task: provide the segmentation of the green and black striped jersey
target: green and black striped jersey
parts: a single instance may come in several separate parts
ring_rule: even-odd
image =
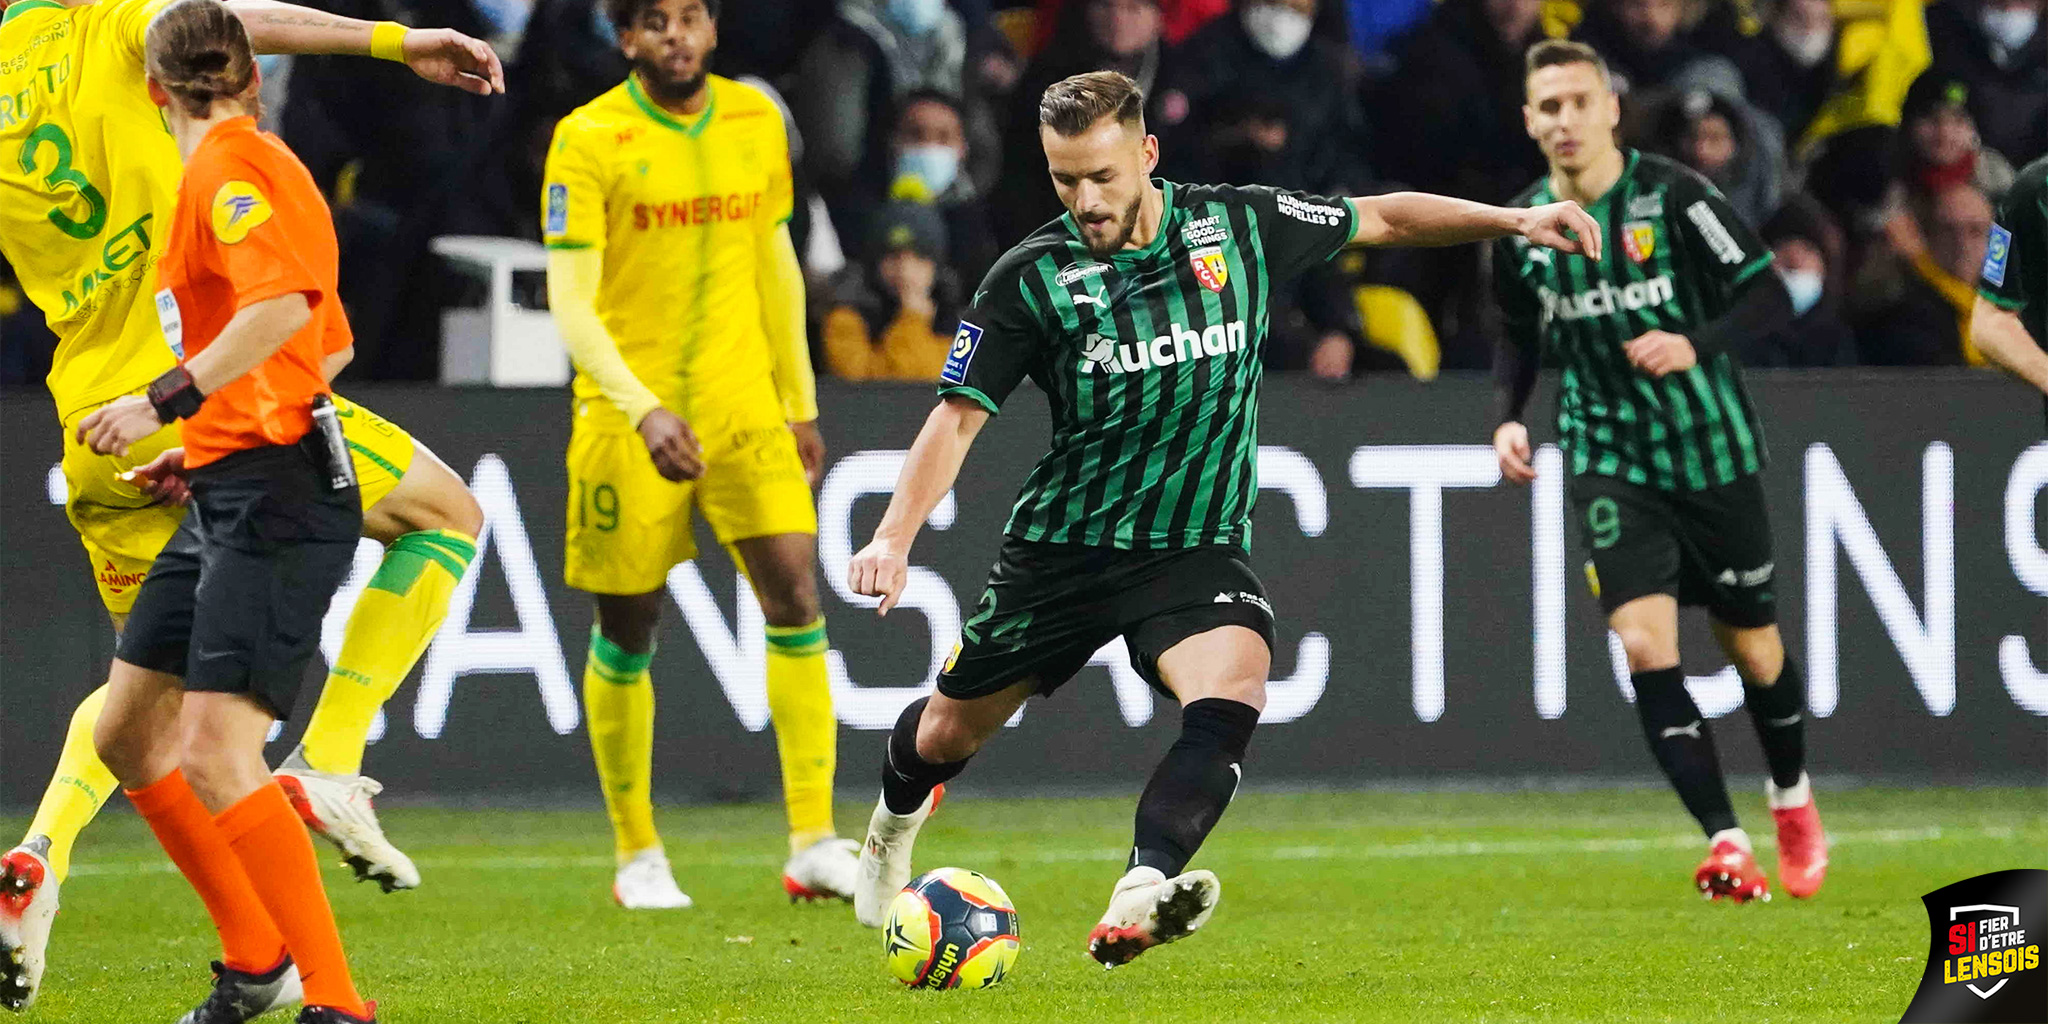
[[[1260,187],[1185,185],[1160,181],[1165,208],[1152,244],[1099,258],[1089,251],[1069,214],[1043,227],[1003,256],[988,273],[961,322],[939,383],[939,394],[966,396],[994,413],[1027,375],[1047,394],[1054,423],[1050,449],[1030,473],[1006,529],[1024,540],[1143,550],[1218,544],[1249,546],[1249,516],[1256,496],[1257,390],[1271,291],[1343,248],[1353,233],[1353,213],[1348,201]]]
[[[1690,335],[1727,311],[1740,287],[1770,266],[1772,254],[1706,179],[1673,161],[1627,149],[1623,174],[1587,211],[1602,227],[1601,261],[1532,246],[1519,237],[1494,242],[1494,285],[1510,338],[1528,357],[1562,369],[1556,424],[1573,474],[1596,474],[1666,491],[1699,490],[1728,484],[1762,469],[1766,454],[1760,425],[1732,352],[1702,352],[1694,369],[1657,378],[1639,371],[1626,359],[1624,344],[1653,329]],[[1545,177],[1509,205],[1534,207],[1557,201]]]
[[[1988,302],[2015,313],[2036,342],[2048,348],[2048,155],[2027,164],[2018,174],[2014,185],[1997,207],[1979,282],[1979,294]]]

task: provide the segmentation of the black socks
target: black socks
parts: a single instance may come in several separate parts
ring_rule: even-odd
[[[912,702],[902,713],[889,739],[882,778],[883,800],[892,813],[906,815],[915,812],[934,788],[960,774],[970,758],[935,765],[924,760],[916,752],[916,739],[919,722],[929,697]]]
[[[1806,709],[1806,694],[1804,680],[1797,667],[1788,657],[1776,682],[1769,686],[1758,686],[1744,680],[1744,701],[1757,733],[1774,783],[1781,789],[1796,785],[1804,771],[1804,716]]]
[[[1153,774],[1138,804],[1134,833],[1134,847],[1128,867],[1150,866],[1170,877],[1180,873],[1230,804],[1241,777],[1240,765],[1259,716],[1258,710],[1239,702],[1218,697],[1194,701],[1183,708],[1182,732]]]
[[[1708,836],[1737,826],[1719,766],[1710,726],[1685,688],[1682,668],[1674,667],[1632,674],[1636,697],[1636,708],[1647,740],[1659,764],[1686,807]]]

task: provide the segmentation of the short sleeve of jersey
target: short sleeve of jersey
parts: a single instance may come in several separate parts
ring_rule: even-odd
[[[1681,178],[1672,185],[1668,198],[1677,208],[1666,213],[1678,226],[1682,243],[1688,248],[1693,267],[1731,291],[1771,264],[1774,255],[1717,189],[1703,179],[1691,176]],[[1609,244],[1617,244],[1620,240],[1609,240]]]
[[[292,236],[307,227],[280,216],[273,204],[273,189],[268,177],[253,159],[232,158],[199,181],[207,199],[206,224],[198,225],[219,269],[232,286],[236,310],[290,293],[304,293],[310,305],[317,305],[324,293],[320,280],[302,258]]]
[[[1355,231],[1355,212],[1347,199],[1282,190],[1266,186],[1249,186],[1241,189],[1258,213],[1268,275],[1276,284],[1291,280],[1316,265],[1330,259],[1349,243]]]
[[[2040,293],[2041,281],[2048,276],[2048,214],[2042,207],[2048,196],[2048,179],[2024,181],[2009,191],[1996,210],[1979,279],[1979,295],[2005,310],[2017,311],[2048,298]]]
[[[1030,304],[1022,271],[1028,264],[1013,258],[1004,258],[988,273],[968,310],[963,314],[937,384],[940,396],[964,395],[994,414],[1035,364],[1045,345],[1044,332]]]
[[[174,0],[102,0],[89,8],[99,17],[106,19],[111,31],[109,37],[139,64],[144,58],[147,28],[157,14]]]
[[[602,249],[606,230],[604,175],[593,133],[579,131],[571,116],[558,124],[545,164],[542,203],[543,240],[549,249]],[[788,175],[786,155],[783,174]]]

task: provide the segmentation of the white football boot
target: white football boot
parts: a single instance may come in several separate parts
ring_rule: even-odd
[[[1090,934],[1087,952],[1107,969],[1130,962],[1150,947],[1182,939],[1199,929],[1211,916],[1220,898],[1220,883],[1212,871],[1198,870],[1168,878],[1155,868],[1141,866],[1131,869],[1115,885],[1107,912]]]
[[[838,900],[851,901],[854,897],[859,869],[860,844],[852,839],[828,838],[819,841],[792,855],[784,865],[783,885],[792,903],[797,901]]]
[[[879,799],[871,818],[866,840],[861,849],[853,895],[856,918],[864,926],[880,929],[885,923],[889,905],[912,878],[912,850],[917,832],[942,801],[945,788],[943,784],[934,789],[921,806],[911,814],[899,815],[890,811],[885,800]]]
[[[685,909],[693,906],[693,901],[675,882],[669,862],[660,848],[650,848],[637,854],[616,871],[612,896],[621,907],[631,910]]]
[[[45,966],[45,952],[52,923],[59,907],[59,885],[43,852],[26,844],[0,855],[0,1005],[17,1012],[25,1011],[36,999]]]
[[[376,881],[385,893],[419,886],[421,877],[412,860],[388,841],[374,812],[372,798],[382,791],[381,784],[367,776],[326,773],[295,763],[293,758],[273,773],[297,813],[312,831],[329,841],[343,853],[345,862],[355,873],[358,881]]]

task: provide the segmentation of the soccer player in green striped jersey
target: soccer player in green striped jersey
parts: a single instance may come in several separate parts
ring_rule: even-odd
[[[1557,420],[1575,514],[1589,550],[1587,577],[1626,653],[1639,720],[1658,763],[1708,837],[1709,852],[1694,881],[1707,896],[1741,901],[1768,896],[1768,882],[1730,805],[1709,725],[1685,686],[1677,642],[1679,605],[1705,605],[1721,646],[1735,665],[1772,775],[1765,789],[1778,829],[1780,882],[1796,897],[1817,892],[1828,864],[1825,842],[1804,767],[1804,686],[1777,629],[1771,535],[1759,474],[1765,463],[1764,435],[1733,355],[1734,341],[1791,320],[1790,296],[1770,266],[1772,255],[1704,178],[1673,162],[1616,145],[1619,106],[1600,56],[1584,44],[1548,40],[1528,51],[1525,125],[1546,155],[1550,170],[1513,205],[1577,200],[1610,239],[1599,257],[1556,253],[1507,240],[1494,245],[1495,286],[1506,326],[1495,369],[1501,397],[1494,443],[1505,477],[1523,484],[1533,479],[1529,433],[1521,419],[1542,361],[1562,368]]]
[[[988,273],[961,323],[939,383],[940,401],[913,446],[875,539],[851,562],[851,586],[889,610],[903,591],[913,536],[952,484],[975,436],[1027,375],[1046,393],[1054,425],[1051,447],[1022,487],[991,579],[932,695],[907,707],[887,745],[881,801],[872,816],[853,902],[863,924],[882,926],[888,903],[910,878],[912,840],[946,783],[1031,694],[1050,694],[1118,636],[1140,676],[1183,705],[1182,733],[1152,777],[1138,805],[1132,854],[1088,949],[1109,967],[1198,929],[1214,910],[1220,887],[1210,871],[1182,872],[1235,793],[1246,748],[1264,704],[1273,628],[1272,606],[1248,563],[1249,517],[1257,489],[1257,388],[1271,291],[1350,244],[1448,245],[1515,234],[1537,244],[1599,255],[1599,230],[1573,202],[1512,210],[1416,193],[1346,200],[1253,187],[1194,186],[1151,179],[1159,143],[1144,130],[1140,89],[1122,74],[1094,72],[1053,84],[1040,100],[1040,134],[1053,184],[1068,212],[1012,248]]]
[[[1979,292],[1971,320],[1972,340],[1989,359],[2048,395],[2048,352],[2041,347],[2048,342],[2048,155],[2027,164],[2018,174],[2014,186],[1998,205],[1979,282]]]

